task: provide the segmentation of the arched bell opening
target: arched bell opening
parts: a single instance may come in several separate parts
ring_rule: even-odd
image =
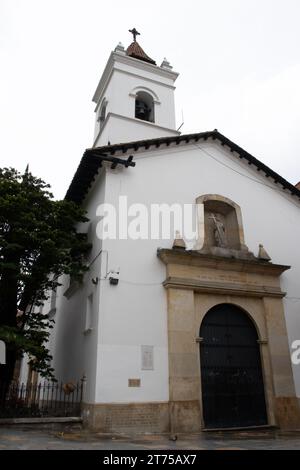
[[[154,122],[154,101],[152,96],[148,93],[143,91],[139,91],[136,96],[135,103],[135,118],[150,122]]]

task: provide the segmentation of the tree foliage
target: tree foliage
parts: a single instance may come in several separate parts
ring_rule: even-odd
[[[46,377],[54,376],[50,364],[51,358],[46,344],[53,324],[48,315],[38,308],[47,297],[47,292],[57,288],[59,275],[68,274],[74,278],[81,279],[85,271],[84,257],[90,247],[86,239],[86,235],[77,231],[76,226],[87,221],[82,208],[67,200],[58,201],[54,200],[47,184],[27,171],[23,175],[11,168],[0,169],[0,338],[6,342],[8,362],[6,366],[0,366],[0,378],[7,380],[11,380],[15,359],[19,353],[26,352],[32,359],[32,367]]]

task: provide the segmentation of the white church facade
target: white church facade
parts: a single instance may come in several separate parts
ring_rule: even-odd
[[[84,375],[86,380],[82,418],[90,427],[105,432],[135,431],[140,432],[195,432],[205,428],[219,428],[273,425],[282,428],[300,428],[300,366],[291,362],[292,346],[300,337],[300,257],[298,251],[300,228],[300,191],[258,160],[216,130],[183,136],[176,130],[174,97],[176,74],[166,59],[159,67],[139,46],[134,29],[134,41],[126,51],[120,43],[111,54],[93,98],[96,105],[95,141],[85,152],[65,197],[85,207],[90,222],[79,228],[87,232],[93,246],[86,262],[89,268],[81,285],[64,277],[53,298],[50,313],[56,321],[50,343],[56,377],[64,382],[72,382]],[[120,232],[120,226],[135,219],[137,231],[146,212],[150,215],[154,205],[172,208],[174,204],[191,207],[196,232],[194,237],[186,238],[180,227],[174,226],[180,233],[174,241],[174,231],[167,237],[151,233],[151,216],[148,228],[149,236],[132,237]],[[104,237],[105,224],[100,224],[100,204],[108,204],[117,210],[116,237]]]

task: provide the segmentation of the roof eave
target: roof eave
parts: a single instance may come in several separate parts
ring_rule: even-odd
[[[157,149],[164,144],[168,146],[172,143],[178,145],[184,142],[187,144],[193,140],[196,142],[203,139],[206,140],[209,138],[220,141],[221,145],[229,147],[231,152],[236,152],[240,158],[246,159],[249,165],[254,165],[260,171],[264,172],[266,177],[271,177],[275,183],[280,184],[283,188],[288,190],[293,196],[300,198],[300,190],[286,180],[270,168],[216,130],[205,132],[175,136],[165,137],[121,143],[112,145],[95,148],[90,148],[86,149],[68,190],[66,196],[67,199],[75,200],[78,204],[82,202],[93,180],[99,169],[96,164],[93,174],[93,161],[90,166],[89,159],[99,156],[108,155],[113,156],[118,152],[126,153],[130,150],[136,152],[141,149],[148,149],[153,146]],[[79,188],[79,195],[76,194],[76,188]],[[84,177],[83,184],[81,179],[82,175]]]

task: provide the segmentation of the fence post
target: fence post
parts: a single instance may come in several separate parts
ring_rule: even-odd
[[[81,390],[80,403],[80,407],[82,411],[82,405],[83,405],[86,394],[86,388],[87,378],[84,374],[81,379]]]

